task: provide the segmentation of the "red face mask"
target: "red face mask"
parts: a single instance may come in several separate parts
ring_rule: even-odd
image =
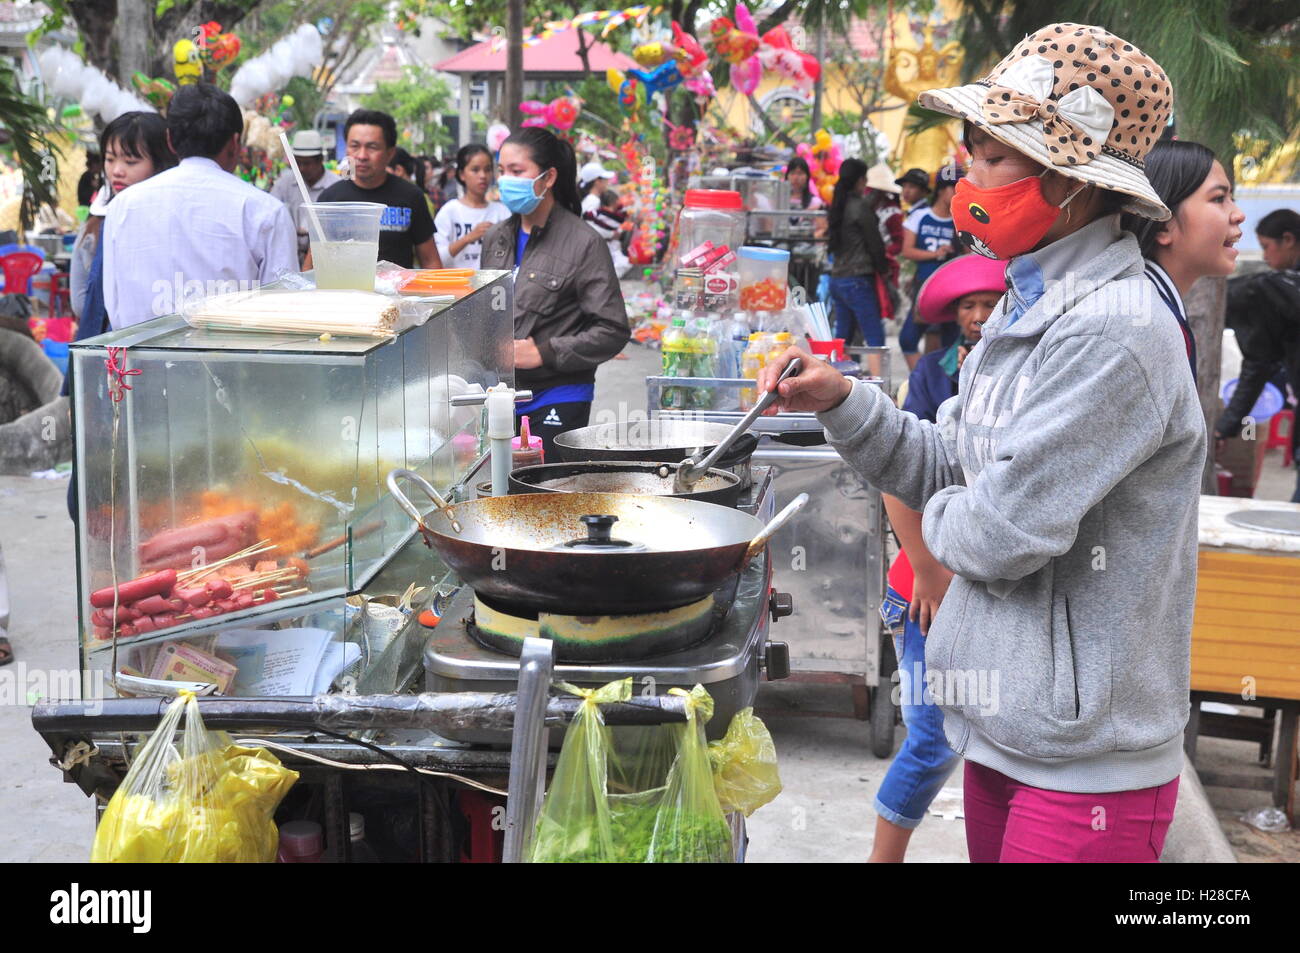
[[[1086,185],[1082,185],[1058,206],[1050,204],[1042,195],[1041,176],[1032,176],[998,187],[985,189],[974,186],[967,177],[956,182],[952,206],[952,216],[959,238],[979,254],[992,259],[1005,260],[1030,250],[1039,243],[1055,221],[1061,211]]]

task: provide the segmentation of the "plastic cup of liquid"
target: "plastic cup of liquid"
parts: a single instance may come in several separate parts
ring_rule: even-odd
[[[378,243],[381,219],[386,208],[383,204],[363,202],[308,203],[305,212],[317,289],[349,289],[373,291],[378,254]],[[312,218],[313,212],[323,234],[317,234]]]

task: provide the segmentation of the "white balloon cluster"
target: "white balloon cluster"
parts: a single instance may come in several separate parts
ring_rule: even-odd
[[[78,102],[84,112],[92,118],[98,115],[106,124],[126,112],[135,111],[157,112],[154,108],[134,94],[122,88],[97,69],[87,64],[73,52],[61,46],[51,46],[39,55],[38,61],[47,91],[54,97]]]
[[[267,51],[245,62],[234,75],[231,81],[230,94],[242,108],[262,96],[281,89],[292,77],[309,75],[324,59],[323,41],[316,26],[304,23],[292,33],[278,41]]]

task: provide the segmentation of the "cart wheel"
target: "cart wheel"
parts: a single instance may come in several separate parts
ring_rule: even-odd
[[[877,684],[871,693],[870,728],[872,753],[877,757],[883,759],[891,757],[894,751],[894,731],[898,710],[892,699],[892,676],[897,667],[892,638],[886,632],[881,637],[879,675]]]

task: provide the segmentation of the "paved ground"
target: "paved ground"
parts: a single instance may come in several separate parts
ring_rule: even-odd
[[[19,662],[0,671],[0,861],[80,861],[86,859],[92,835],[92,806],[75,787],[63,784],[58,771],[47,763],[49,753],[30,726],[27,698],[31,673],[77,671],[72,533],[64,504],[66,483],[0,477],[0,543],[4,547],[13,603],[12,636]],[[750,819],[752,862],[863,860],[868,855],[875,816],[870,804],[889,764],[870,755],[867,724],[850,718],[800,717],[799,711],[852,711],[847,688],[769,683],[763,687],[758,701],[780,750],[785,793]],[[1300,860],[1300,834],[1261,834],[1236,820],[1241,811],[1269,803],[1265,793],[1209,788],[1210,799],[1239,858],[1244,861]],[[966,857],[960,810],[960,774],[956,772],[930,818],[917,830],[909,858],[916,861],[964,861]],[[658,367],[658,352],[630,344],[627,359],[608,363],[598,376],[597,411],[625,400],[631,408],[644,409],[644,376]],[[1250,771],[1254,751],[1245,743],[1205,739],[1200,744],[1206,764],[1221,770]],[[1292,491],[1274,453],[1266,467],[1262,498],[1287,499]],[[797,639],[798,615],[779,623],[782,638]],[[895,379],[902,373],[901,359],[894,353]]]

